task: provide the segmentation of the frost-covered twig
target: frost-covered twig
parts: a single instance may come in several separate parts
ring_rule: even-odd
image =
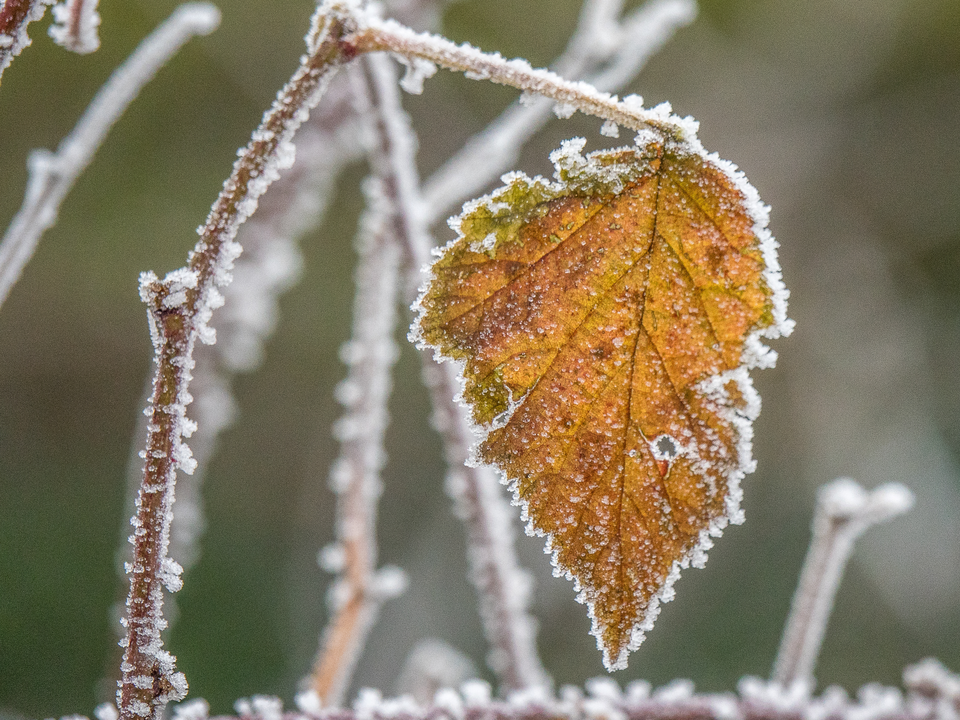
[[[177,510],[171,527],[170,554],[187,570],[199,555],[198,540],[204,526],[200,486],[209,462],[214,455],[220,435],[235,418],[232,384],[236,374],[250,372],[260,365],[264,345],[276,326],[279,297],[297,281],[302,261],[298,241],[318,224],[334,191],[335,181],[345,166],[363,155],[354,115],[350,85],[338,75],[309,121],[296,133],[297,158],[294,166],[286,171],[260,201],[257,214],[240,228],[236,241],[245,249],[234,267],[232,283],[224,289],[225,304],[211,323],[217,334],[217,344],[196,347],[191,393],[194,397],[193,413],[199,427],[190,442],[198,468],[190,478],[180,478],[177,490]]]
[[[599,90],[614,91],[630,82],[653,54],[660,49],[678,28],[692,21],[696,13],[694,0],[652,0],[617,24],[621,2],[617,0],[594,0],[584,4],[578,28],[567,49],[554,65],[556,72],[564,77],[579,78],[595,71],[599,64],[609,62],[608,67],[586,79]],[[554,103],[547,99],[534,97],[512,105],[482,131],[471,138],[461,150],[441,166],[423,185],[428,225],[456,211],[456,206],[475,194],[516,163],[522,145],[551,118]]]
[[[631,682],[623,691],[611,678],[598,678],[587,682],[585,688],[565,686],[556,697],[536,692],[516,692],[501,700],[491,698],[491,687],[479,680],[464,682],[459,692],[448,689],[439,691],[431,704],[420,705],[408,697],[385,699],[375,690],[361,690],[351,709],[322,709],[300,702],[299,711],[284,712],[279,698],[258,697],[237,704],[244,711],[238,719],[220,715],[217,720],[777,720],[955,720],[960,707],[956,691],[960,679],[934,661],[925,661],[904,670],[904,689],[873,684],[862,687],[853,699],[840,687],[828,687],[819,697],[788,690],[777,684],[756,678],[743,678],[735,693],[696,693],[692,682],[679,679],[654,690],[644,681]],[[173,720],[208,720],[201,700],[178,707]]]
[[[323,634],[322,646],[311,677],[311,688],[326,706],[341,704],[357,661],[383,601],[400,589],[395,583],[384,584],[381,579],[399,576],[396,569],[377,570],[376,508],[382,491],[381,473],[385,460],[384,438],[388,420],[387,407],[391,384],[390,372],[398,354],[395,341],[399,281],[400,249],[397,238],[402,217],[397,210],[397,184],[389,131],[384,116],[384,91],[397,81],[385,57],[367,57],[354,74],[359,115],[370,119],[369,159],[372,172],[365,187],[367,202],[357,241],[359,257],[354,308],[353,333],[342,354],[350,372],[336,392],[347,411],[334,428],[342,449],[331,473],[331,485],[337,496],[337,543],[323,551],[324,564],[338,575],[330,594],[333,616]]]
[[[536,651],[534,624],[527,611],[530,580],[517,566],[505,500],[500,496],[498,481],[484,470],[465,466],[473,438],[460,407],[454,401],[456,382],[445,366],[441,367],[423,353],[425,379],[431,391],[435,423],[444,438],[449,470],[448,488],[455,501],[456,510],[467,526],[472,580],[478,591],[484,629],[491,646],[490,664],[505,688],[545,687],[548,681]],[[388,150],[395,170],[395,197],[399,208],[398,237],[407,254],[407,290],[412,300],[422,279],[420,272],[429,260],[433,243],[425,224],[414,159],[415,142],[408,118],[401,108],[395,85],[386,84],[382,89],[382,101],[391,109],[383,114],[383,127],[391,139]]]
[[[914,501],[913,494],[904,486],[898,483],[887,484],[868,492],[850,478],[842,478],[822,487],[819,492],[813,525],[813,536],[798,584],[771,678],[785,688],[795,686],[808,692],[813,690],[813,673],[839,583],[855,542],[868,528],[902,514],[911,508]]]
[[[654,128],[666,136],[689,142],[695,142],[697,125],[694,121],[673,116],[668,103],[649,110],[642,106],[642,98],[630,95],[622,101],[607,93],[599,91],[589,83],[568,81],[552,71],[532,68],[527,61],[520,59],[507,60],[496,53],[486,53],[466,44],[458,45],[442,37],[425,33],[418,33],[391,20],[382,20],[370,14],[362,17],[363,27],[343,41],[350,51],[358,53],[380,51],[390,52],[412,60],[413,77],[409,84],[416,85],[416,78],[431,74],[434,64],[464,73],[469,79],[485,80],[513,87],[528,93],[543,95],[557,104],[556,113],[567,117],[577,110],[600,118],[615,126],[622,126],[636,130]]]
[[[73,52],[80,54],[88,54],[96,51],[100,45],[98,30],[101,20],[100,16],[97,10],[98,0],[63,0],[63,2],[53,8],[54,22],[49,29],[49,33],[56,43]]]
[[[188,3],[181,6],[142,43],[98,92],[73,130],[61,143],[56,153],[45,150],[34,150],[28,158],[29,177],[23,205],[13,219],[0,244],[0,306],[4,302],[33,253],[41,235],[55,223],[60,205],[78,177],[87,166],[112,126],[144,86],[169,59],[192,37],[211,33],[219,23],[219,11],[209,3]]]
[[[0,77],[15,57],[25,48],[30,45],[31,41],[27,33],[27,25],[42,18],[47,6],[51,5],[57,0],[4,0],[0,6]]]
[[[430,391],[433,409],[433,424],[443,437],[448,468],[447,490],[454,502],[455,510],[466,526],[471,579],[478,592],[480,613],[485,633],[491,646],[489,664],[507,689],[517,689],[549,686],[549,680],[536,651],[536,625],[528,610],[531,582],[529,575],[518,566],[508,505],[496,477],[487,467],[467,466],[474,437],[462,410],[453,399],[458,393],[459,386],[456,368],[450,363],[439,364],[424,352],[424,378]]]
[[[196,464],[183,440],[196,426],[185,418],[185,407],[191,400],[188,388],[193,367],[193,349],[197,339],[211,344],[215,338],[208,324],[213,310],[224,301],[219,289],[229,283],[233,263],[242,248],[234,241],[239,225],[256,210],[258,198],[293,160],[292,136],[319,99],[330,77],[344,59],[339,42],[345,30],[345,19],[331,1],[318,8],[306,39],[308,52],[239,157],[204,226],[199,229],[201,237],[184,268],[169,273],[162,282],[152,272],[141,275],[141,296],[147,304],[157,366],[151,401],[143,481],[138,495],[131,539],[134,548],[127,605],[118,706],[122,720],[148,717],[159,720],[168,701],[184,697],[187,684],[182,674],[174,671],[173,657],[162,649],[161,633],[166,625],[162,612],[163,584],[172,592],[180,587],[179,566],[167,556],[176,471],[192,472]]]

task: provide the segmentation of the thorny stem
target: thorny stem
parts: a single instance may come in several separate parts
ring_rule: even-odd
[[[345,38],[344,42],[356,53],[383,51],[428,61],[455,71],[463,72],[471,79],[486,80],[550,98],[557,103],[634,130],[654,128],[670,138],[685,139],[687,131],[668,118],[669,112],[643,109],[640,103],[624,103],[607,93],[599,92],[587,83],[569,81],[550,71],[534,69],[524,60],[506,60],[497,54],[486,53],[468,45],[459,45],[438,36],[415,32],[391,20],[368,19],[368,26]]]
[[[323,635],[323,645],[313,670],[310,686],[325,707],[341,704],[357,661],[385,596],[377,581],[377,549],[376,526],[377,504],[382,491],[381,473],[385,455],[384,444],[391,370],[397,355],[394,340],[398,294],[399,247],[396,239],[402,219],[396,208],[396,183],[391,164],[390,142],[383,113],[383,90],[397,81],[386,57],[365,57],[354,77],[360,116],[373,116],[373,140],[368,151],[372,174],[367,183],[367,208],[358,239],[359,263],[357,274],[353,334],[344,352],[350,373],[338,391],[347,411],[335,429],[341,441],[341,454],[334,466],[332,483],[337,495],[337,561],[343,564],[332,593],[334,613]]]
[[[30,42],[25,29],[29,23],[41,19],[47,6],[53,4],[54,0],[3,0],[0,6],[0,77],[12,61],[13,57],[19,54]]]
[[[188,267],[169,274],[162,283],[151,272],[141,277],[141,293],[148,306],[157,364],[152,395],[143,481],[137,498],[128,602],[118,706],[122,720],[148,717],[160,720],[166,702],[185,696],[186,680],[173,670],[173,657],[162,650],[160,634],[164,627],[161,580],[171,591],[179,588],[178,566],[166,557],[177,468],[190,471],[195,464],[181,439],[191,433],[183,412],[190,399],[188,391],[193,348],[197,338],[213,341],[206,324],[212,311],[222,299],[216,287],[227,285],[232,262],[240,251],[233,239],[240,224],[255,211],[257,199],[275,178],[283,161],[293,161],[288,145],[293,134],[317,101],[331,75],[345,59],[339,43],[347,25],[332,2],[323,4],[315,14],[307,41],[308,53],[241,154],[200,232],[201,238],[190,257]]]
[[[28,165],[30,175],[23,204],[13,219],[0,244],[0,306],[4,302],[36,248],[40,236],[56,222],[59,207],[79,176],[89,164],[110,129],[145,85],[190,38],[211,33],[219,24],[219,11],[210,3],[188,3],[181,6],[138,46],[136,50],[113,74],[107,82],[97,93],[71,133],[63,140],[55,154],[45,150],[35,150],[30,155]]]
[[[856,541],[868,528],[904,513],[913,505],[913,494],[899,483],[883,485],[868,493],[853,480],[842,478],[822,487],[819,491],[813,524],[813,536],[801,574],[772,674],[772,680],[785,688],[797,685],[809,692],[814,686],[813,673],[839,583]]]

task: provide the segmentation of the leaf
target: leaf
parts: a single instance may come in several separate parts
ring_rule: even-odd
[[[765,229],[767,209],[739,171],[692,144],[649,133],[639,137],[635,147],[581,156],[584,140],[569,141],[552,155],[557,182],[516,174],[504,177],[507,186],[465,208],[457,223],[461,235],[441,252],[418,304],[419,315],[413,336],[440,356],[463,364],[463,395],[482,438],[475,459],[501,469],[521,505],[530,532],[546,536],[556,571],[571,577],[592,618],[592,629],[609,670],[625,668],[627,655],[639,645],[682,568],[704,563],[706,551],[728,522],[741,522],[739,480],[755,467],[751,455],[752,422],[760,408],[747,369],[772,365],[776,357],[759,339],[787,334],[791,328],[773,239]]]

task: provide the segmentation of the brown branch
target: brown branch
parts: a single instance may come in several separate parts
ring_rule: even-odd
[[[346,38],[345,42],[357,53],[385,51],[427,63],[434,63],[453,71],[464,72],[470,79],[485,80],[549,98],[562,108],[577,110],[630,129],[639,130],[653,128],[665,136],[688,142],[695,142],[696,124],[671,115],[668,105],[650,110],[643,108],[639,98],[629,97],[623,101],[586,83],[570,81],[551,71],[533,68],[524,60],[507,60],[498,54],[487,53],[468,45],[459,45],[439,36],[416,32],[393,21],[367,18],[367,26]]]
[[[255,211],[258,198],[276,178],[281,167],[293,161],[290,139],[318,100],[331,74],[347,59],[340,42],[348,24],[337,4],[329,1],[316,10],[307,39],[308,53],[233,166],[233,170],[213,207],[186,268],[170,273],[162,282],[150,272],[141,277],[141,294],[148,307],[157,368],[153,386],[143,480],[139,491],[131,541],[134,546],[128,600],[118,705],[122,720],[145,718],[160,720],[167,701],[181,699],[186,693],[186,679],[174,670],[174,657],[162,649],[161,633],[166,624],[162,614],[163,584],[171,591],[179,590],[179,566],[166,556],[177,469],[191,473],[196,464],[182,440],[193,432],[184,409],[191,399],[188,390],[193,365],[192,352],[197,339],[214,341],[207,324],[214,309],[223,302],[218,288],[229,283],[231,266],[241,249],[233,240],[240,224]]]

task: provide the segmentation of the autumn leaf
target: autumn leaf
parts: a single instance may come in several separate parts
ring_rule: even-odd
[[[431,278],[418,303],[414,339],[463,366],[463,398],[482,437],[476,459],[501,469],[522,507],[529,531],[546,536],[557,572],[572,578],[590,617],[607,669],[621,669],[651,626],[682,567],[703,565],[706,551],[728,522],[741,522],[739,481],[755,467],[751,455],[752,423],[761,407],[747,370],[772,365],[776,357],[759,339],[787,334],[791,327],[773,239],[765,229],[767,209],[735,167],[704,152],[698,143],[666,139],[650,131],[633,147],[581,156],[584,140],[571,140],[553,154],[556,182],[513,173],[498,192],[467,205],[456,222],[461,236],[447,246],[432,267]]]

